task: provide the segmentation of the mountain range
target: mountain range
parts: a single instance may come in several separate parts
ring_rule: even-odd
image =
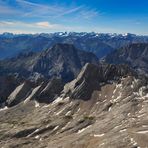
[[[98,58],[101,58],[105,56],[114,50],[122,47],[132,43],[148,43],[148,36],[143,36],[131,34],[113,34],[93,33],[95,32],[90,33],[82,32],[83,33],[69,32],[71,33],[63,32],[56,32],[58,33],[43,34],[45,33],[31,35],[33,34],[19,34],[17,35],[9,33],[4,33],[0,35],[0,59],[9,58],[13,57],[22,52],[31,51],[36,52],[44,50],[51,48],[54,44],[59,43],[64,43],[73,44],[77,49],[92,52],[97,55]]]
[[[34,39],[38,44],[37,46],[39,50],[21,49],[15,53],[15,56],[4,59],[0,61],[0,131],[0,147],[43,148],[43,147],[54,148],[100,148],[147,148],[148,132],[148,78],[147,72],[148,64],[148,45],[146,36],[138,36],[130,34],[125,35],[109,34],[83,33],[60,33],[32,35],[14,35],[5,33],[1,38],[7,38],[8,43],[16,38],[17,45],[20,38],[24,38]],[[37,38],[50,38],[54,40],[51,44],[44,49],[39,48],[45,46],[39,43]],[[55,38],[64,40],[54,44]],[[110,49],[106,49],[109,45]],[[103,56],[101,54],[103,50]]]

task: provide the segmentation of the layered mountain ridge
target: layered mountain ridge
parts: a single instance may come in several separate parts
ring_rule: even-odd
[[[63,32],[56,32],[58,33],[43,34],[45,33],[32,35],[30,34],[22,34],[18,35],[7,33],[1,34],[0,37],[0,59],[9,58],[15,56],[21,52],[31,51],[36,52],[40,51],[45,50],[52,47],[54,44],[59,43],[63,43],[74,44],[75,47],[79,49],[92,52],[98,56],[98,58],[101,58],[105,56],[114,50],[125,46],[129,44],[136,43],[148,43],[148,36],[143,36],[131,34],[113,34],[93,33],[95,32],[90,33],[82,32],[83,33],[69,32],[71,33]]]

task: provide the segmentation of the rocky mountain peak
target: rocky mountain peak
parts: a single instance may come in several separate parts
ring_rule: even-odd
[[[66,95],[70,95],[71,98],[83,99],[85,100],[90,99],[93,91],[97,90],[102,86],[100,85],[105,84],[112,81],[116,81],[120,79],[122,77],[129,76],[133,74],[132,70],[126,65],[119,65],[103,64],[96,65],[87,63],[82,69],[77,78],[71,82],[65,85],[64,92]]]

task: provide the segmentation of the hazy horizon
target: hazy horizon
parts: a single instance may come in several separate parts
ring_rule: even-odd
[[[148,34],[143,34],[145,35],[141,34],[131,33],[130,32],[124,33],[120,33],[112,32],[114,33],[108,32],[93,32],[95,31],[89,32],[84,32],[70,31],[61,31],[57,32],[41,32],[31,33],[27,33],[15,32],[17,33],[13,32],[0,32],[0,35],[2,35],[6,33],[9,33],[15,35],[22,35],[20,34],[28,35],[32,35],[43,34],[47,34],[62,33],[68,33],[66,34],[73,33],[87,33],[90,34],[88,33],[102,34],[117,35],[128,35],[128,34],[140,36],[148,36]]]

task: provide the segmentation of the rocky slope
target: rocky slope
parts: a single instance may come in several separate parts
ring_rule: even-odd
[[[65,85],[63,91],[48,104],[38,101],[36,97],[32,95],[28,98],[22,101],[18,104],[9,108],[6,107],[0,110],[0,147],[10,148],[19,147],[23,148],[34,147],[41,148],[45,147],[52,148],[58,148],[62,147],[67,148],[117,148],[147,148],[148,132],[148,120],[147,116],[148,112],[148,81],[147,77],[138,75],[125,65],[102,65],[86,64],[76,79]],[[24,84],[12,93],[9,98],[17,97],[18,98],[26,84]],[[48,83],[42,92],[46,92],[51,91],[50,83]],[[40,89],[37,85],[33,93]]]
[[[37,79],[45,77],[46,78],[51,79],[52,77],[56,77],[60,78],[64,81],[66,82],[71,80],[75,78],[81,69],[84,64],[88,62],[91,63],[97,63],[98,59],[94,54],[76,49],[73,45],[69,44],[57,44],[53,46],[53,47],[46,50],[38,53],[28,52],[24,54],[21,54],[15,58],[13,58],[5,60],[0,61],[0,75],[5,75],[11,73],[17,73],[26,78],[33,79]]]
[[[132,44],[122,48],[118,50],[116,50],[110,54],[105,58],[105,61],[109,63],[120,64],[127,64],[137,70],[138,72],[143,73],[148,73],[148,44],[145,43],[141,44],[143,43],[139,44],[140,43],[136,44]]]

